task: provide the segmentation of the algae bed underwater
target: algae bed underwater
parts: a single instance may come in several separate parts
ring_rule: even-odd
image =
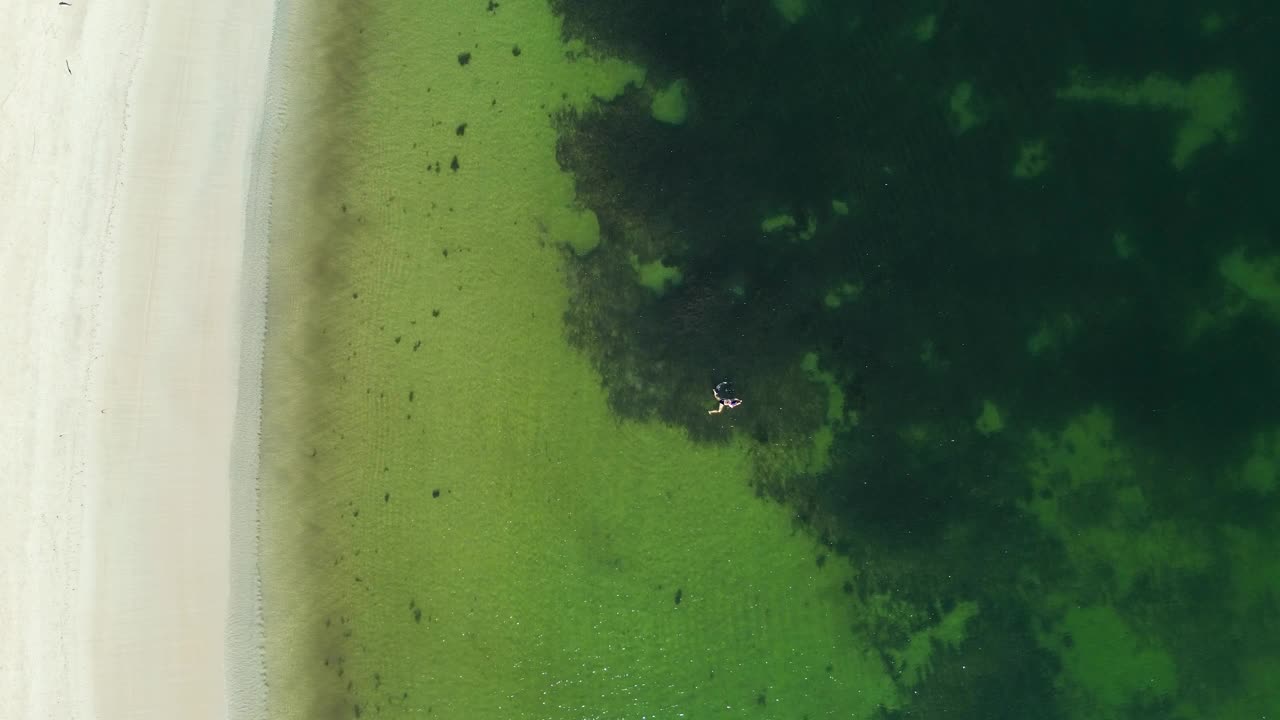
[[[336,9],[314,36],[327,61],[315,70],[311,142],[284,165],[293,215],[276,223],[268,346],[264,443],[264,591],[273,717],[606,718],[1254,718],[1280,713],[1280,410],[1280,263],[1275,84],[1277,13],[1260,3],[1068,5],[831,2],[822,0],[391,2]],[[714,413],[717,384],[742,404]]]

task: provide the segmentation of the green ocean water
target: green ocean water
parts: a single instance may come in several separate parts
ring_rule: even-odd
[[[1215,64],[1129,75],[1062,70],[1054,106],[1095,111],[1087,120],[1037,127],[974,74],[949,76],[917,57],[935,85],[917,87],[885,71],[851,92],[877,121],[833,123],[871,137],[854,160],[838,129],[812,127],[812,113],[695,81],[714,53],[679,37],[680,7],[565,3],[519,2],[395,2],[318,13],[293,68],[298,81],[275,207],[264,417],[263,583],[272,718],[493,718],[1262,717],[1280,710],[1269,679],[1279,676],[1280,514],[1275,507],[1280,428],[1265,409],[1221,436],[1170,421],[1133,422],[1145,376],[1258,375],[1253,388],[1274,388],[1266,362],[1216,363],[1198,341],[1240,350],[1239,322],[1274,329],[1280,278],[1268,221],[1176,260],[1206,274],[1149,281],[1167,291],[1150,316],[1178,314],[1176,340],[1155,338],[1172,371],[1120,358],[1156,322],[1124,314],[1136,301],[1113,290],[1145,287],[1161,242],[1140,217],[1094,207],[1104,234],[1032,193],[1089,198],[1089,175],[1071,176],[1070,133],[1128,110],[1177,119],[1137,155],[1178,174],[1250,139],[1249,82]],[[876,26],[840,4],[731,2],[688,11],[687,23],[759,24],[804,76],[846,88],[808,62]],[[985,295],[1007,282],[978,249],[961,271],[914,256],[946,257],[936,219],[962,239],[975,224],[991,233],[977,242],[1016,270],[1062,237],[1017,235],[1032,226],[1095,233],[1084,274],[1056,285],[1027,273],[1028,296]],[[742,117],[775,116],[797,137],[830,137],[817,154],[860,166],[837,182],[820,159],[755,165],[748,150],[785,145],[779,136],[704,129],[730,107]],[[950,43],[947,7],[918,6],[871,36],[878,53]],[[943,141],[961,148],[918,171],[887,148],[886,126],[917,156]],[[743,407],[712,416],[714,382],[732,377],[745,387]],[[751,76],[751,53],[736,44],[714,61]],[[1186,437],[1212,450],[1185,457],[1166,450]],[[1072,366],[1072,347],[1110,352],[1101,372],[1093,355]],[[628,36],[671,35],[665,56]],[[977,185],[1000,212],[962,205]],[[1240,14],[1197,15],[1209,34]],[[766,77],[749,78],[765,95],[790,96]],[[965,166],[966,188],[947,188],[948,168]],[[1275,357],[1271,340],[1254,345],[1254,357]],[[1187,389],[1187,405],[1215,393]]]
[[[322,272],[311,271],[292,311],[307,316],[295,342],[306,349],[303,376],[277,380],[300,406],[275,450],[288,484],[265,515],[281,538],[275,550],[303,557],[266,582],[269,626],[290,628],[271,648],[283,666],[272,717],[421,716],[485,718],[754,715],[764,703],[821,718],[827,706],[872,708],[893,694],[875,658],[844,629],[850,621],[839,571],[820,572],[817,541],[792,527],[788,510],[757,497],[749,485],[743,445],[697,446],[676,428],[613,417],[591,364],[567,345],[562,327],[567,301],[562,228],[582,225],[569,177],[556,165],[552,113],[590,105],[644,79],[643,68],[592,58],[561,41],[557,22],[545,7],[512,5],[496,15],[466,7],[383,4],[362,17],[364,34],[377,36],[353,65],[340,178],[326,177],[325,196],[339,202],[309,209],[334,231]],[[708,386],[689,412],[703,414],[715,405]]]

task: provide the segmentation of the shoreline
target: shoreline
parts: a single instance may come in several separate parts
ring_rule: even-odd
[[[316,324],[316,305],[306,280],[318,262],[327,262],[326,255],[313,255],[314,239],[334,231],[315,209],[338,203],[321,190],[327,178],[340,175],[325,159],[341,137],[342,120],[335,118],[333,59],[346,57],[342,36],[348,34],[343,9],[300,6],[287,0],[277,0],[277,30],[280,42],[272,48],[272,75],[280,78],[269,83],[284,109],[268,119],[262,147],[273,147],[270,202],[261,208],[270,226],[269,290],[263,322],[267,330],[261,361],[257,505],[258,517],[259,619],[265,632],[259,635],[269,684],[263,718],[313,717],[332,712],[332,694],[309,683],[314,674],[311,659],[319,652],[311,619],[318,600],[310,581],[317,569],[300,549],[314,545],[319,540],[309,532],[314,520],[296,505],[298,484],[306,469],[297,448],[310,447],[305,419],[312,417],[310,384],[299,385],[298,378],[313,378],[314,359],[306,340]],[[306,34],[291,30],[306,27]]]
[[[257,558],[257,443],[266,294],[267,221],[274,143],[278,142],[282,4],[209,6],[190,0],[176,4],[137,2],[122,6],[30,5],[0,34],[12,75],[0,77],[0,160],[12,170],[0,185],[16,209],[0,221],[3,280],[18,292],[5,309],[0,339],[19,367],[2,382],[5,436],[0,457],[15,470],[2,486],[10,502],[3,515],[0,636],[14,639],[0,679],[0,716],[114,719],[127,717],[264,718],[265,673]]]
[[[262,406],[269,292],[271,221],[276,175],[276,157],[281,146],[284,118],[289,103],[285,75],[290,46],[291,6],[288,0],[271,0],[272,16],[262,108],[254,141],[250,143],[249,178],[245,217],[245,243],[239,296],[242,340],[237,402],[231,451],[230,600],[225,631],[228,717],[237,720],[267,720],[268,714],[266,648],[261,551],[261,470]]]

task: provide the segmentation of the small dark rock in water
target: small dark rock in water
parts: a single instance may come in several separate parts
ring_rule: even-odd
[[[674,597],[674,601],[677,606],[681,603],[683,596],[683,589],[677,589]]]
[[[471,52],[463,52],[458,55],[457,59],[460,65],[463,66],[467,65],[470,61],[471,57]]]

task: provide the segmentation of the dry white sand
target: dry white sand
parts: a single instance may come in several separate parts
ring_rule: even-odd
[[[0,469],[0,719],[251,718],[262,707],[254,550],[257,407],[265,274],[264,165],[259,163],[275,9],[270,1],[124,0],[34,0],[8,4],[0,36]]]

